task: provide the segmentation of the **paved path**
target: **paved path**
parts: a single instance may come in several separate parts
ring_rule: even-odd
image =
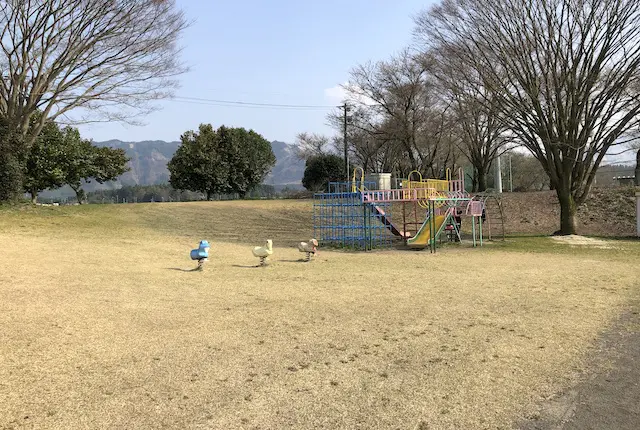
[[[539,418],[525,422],[520,428],[527,430],[640,430],[640,304],[636,304],[629,312],[625,314],[612,330],[602,337],[600,345],[603,356],[595,357],[594,364],[600,359],[613,359],[613,369],[592,374],[576,386],[550,401],[544,404]]]

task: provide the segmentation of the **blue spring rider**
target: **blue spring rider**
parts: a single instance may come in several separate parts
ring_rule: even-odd
[[[202,270],[204,263],[208,261],[210,245],[207,240],[201,240],[197,249],[191,250],[190,254],[191,260],[198,260],[198,265],[196,270]]]

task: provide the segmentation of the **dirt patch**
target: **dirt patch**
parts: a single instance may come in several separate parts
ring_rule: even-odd
[[[542,404],[539,412],[520,425],[521,430],[583,430],[587,429],[610,430],[636,430],[640,421],[640,368],[637,363],[640,362],[640,316],[639,307],[636,302],[599,341],[590,363],[590,369],[579,384],[556,395]]]
[[[568,235],[564,236],[554,236],[550,238],[557,242],[564,243],[573,246],[586,246],[599,248],[604,249],[611,249],[613,248],[608,241],[592,238],[576,235]]]

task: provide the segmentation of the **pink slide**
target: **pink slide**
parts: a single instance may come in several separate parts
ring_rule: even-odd
[[[406,232],[400,231],[387,217],[383,209],[375,205],[371,204],[372,209],[376,215],[380,220],[394,235],[402,237],[409,236]]]

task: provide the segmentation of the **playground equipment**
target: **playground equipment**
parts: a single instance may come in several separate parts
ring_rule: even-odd
[[[363,201],[361,190],[374,185],[373,183],[365,183],[361,180],[355,182],[329,182],[327,193],[319,193],[314,195],[313,217],[314,221],[314,236],[325,244],[345,248],[367,250],[391,246],[394,234],[400,233],[390,221],[391,204],[373,204]]]
[[[435,236],[439,236],[449,216],[448,210],[446,215],[437,215],[431,219],[427,219],[415,236],[407,240],[407,245],[411,247],[421,247],[423,248],[430,245],[433,234],[435,231]]]
[[[267,258],[273,254],[273,248],[272,239],[267,239],[265,246],[261,247],[257,246],[252,249],[253,256],[260,258],[260,262],[259,266],[262,267],[267,265]]]
[[[317,252],[318,242],[315,238],[314,238],[307,242],[300,242],[298,245],[298,250],[301,252],[306,253],[306,257],[305,261],[309,262],[310,260],[311,262],[311,255],[315,256]]]
[[[456,220],[457,216],[462,213],[470,215],[479,209],[481,215],[485,205],[479,201],[475,201],[472,197],[458,188],[457,179],[455,184],[450,182],[450,191],[442,191],[437,195],[428,199],[426,218],[420,229],[412,238],[406,240],[407,247],[416,248],[421,248],[430,247],[430,252],[435,253],[437,241],[443,232],[447,231],[450,238],[461,240],[459,223]],[[475,216],[473,217],[474,247],[476,244],[475,225],[476,221]],[[463,174],[460,170],[459,175],[462,179]],[[462,181],[462,190],[464,189],[464,184]]]
[[[198,264],[196,270],[202,270],[204,263],[208,261],[210,245],[207,240],[201,240],[197,249],[191,250],[190,255],[191,260],[197,260]]]
[[[423,180],[422,174],[419,171],[415,170],[409,173],[408,179],[402,181],[402,188],[404,191],[405,198],[412,196],[412,189],[415,190],[415,194],[418,203],[422,208],[427,208],[429,199],[448,196],[449,188],[450,171],[447,168],[447,180],[441,180],[431,179]],[[411,179],[414,174],[418,175],[420,181],[412,181]]]
[[[480,193],[475,196],[475,199],[482,201],[485,209],[485,216],[483,220],[483,225],[487,227],[483,229],[483,237],[490,241],[498,239],[504,241],[505,239],[504,214],[500,194],[494,193]]]
[[[429,248],[435,253],[436,242],[445,230],[450,239],[460,240],[460,231],[459,216],[464,213],[473,217],[474,247],[476,244],[475,228],[477,221],[481,223],[485,207],[485,201],[476,200],[465,191],[463,170],[459,168],[456,180],[452,177],[451,170],[447,168],[445,180],[435,179],[424,179],[419,171],[412,171],[399,189],[375,189],[376,183],[365,181],[364,170],[358,167],[354,169],[351,182],[330,182],[329,192],[314,194],[314,235],[325,244],[341,247],[367,250],[380,247],[388,247],[401,239],[410,248]],[[397,213],[400,207],[402,216],[391,217],[393,212]],[[478,224],[479,233],[483,228]]]
[[[479,241],[481,247],[482,245],[482,226],[483,222],[482,217],[484,213],[485,209],[483,201],[470,201],[467,207],[467,215],[470,215],[472,218],[472,225],[473,245],[475,248],[477,239],[476,230],[476,224],[478,225]]]

